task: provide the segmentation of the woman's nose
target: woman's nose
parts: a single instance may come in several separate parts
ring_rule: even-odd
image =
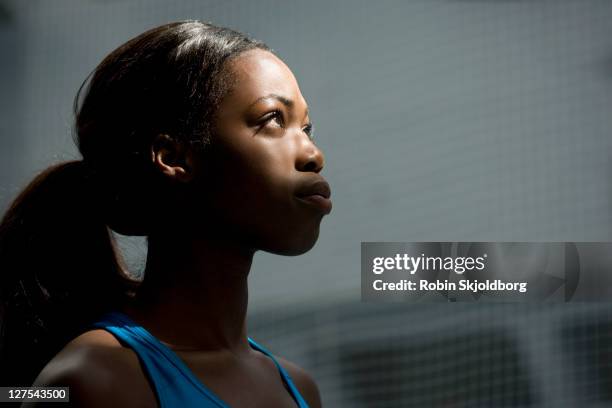
[[[324,156],[321,150],[313,143],[311,139],[304,135],[304,136],[299,139],[300,143],[298,156],[296,162],[296,170],[304,172],[313,172],[318,173],[324,168]]]

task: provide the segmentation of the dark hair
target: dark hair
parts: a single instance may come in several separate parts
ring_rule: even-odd
[[[15,199],[0,223],[0,384],[29,385],[48,360],[72,337],[99,314],[117,307],[138,284],[126,275],[109,228],[124,235],[150,235],[153,231],[152,219],[163,209],[152,197],[171,196],[171,185],[154,171],[149,152],[154,138],[161,134],[204,149],[213,137],[212,123],[218,103],[231,86],[232,77],[224,68],[225,62],[245,51],[256,48],[270,50],[267,46],[233,30],[195,21],[183,21],[167,24],[150,30],[125,43],[106,57],[81,87],[75,99],[75,141],[84,160],[60,163],[43,171]]]

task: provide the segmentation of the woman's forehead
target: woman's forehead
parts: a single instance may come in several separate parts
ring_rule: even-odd
[[[279,95],[297,102],[303,100],[297,81],[291,71],[284,62],[270,52],[257,49],[245,52],[231,61],[229,67],[233,72],[234,78],[232,90],[228,96],[228,102],[243,104],[247,106],[270,94]]]

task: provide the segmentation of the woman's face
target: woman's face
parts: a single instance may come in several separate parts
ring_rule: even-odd
[[[307,104],[291,71],[279,58],[267,51],[257,49],[245,52],[229,62],[227,67],[234,76],[231,90],[221,101],[215,120],[215,130],[212,142],[202,161],[198,179],[202,181],[207,205],[211,211],[205,217],[209,227],[211,222],[216,225],[215,234],[236,240],[255,250],[259,249],[279,254],[294,255],[308,251],[316,242],[322,217],[331,211],[330,189],[320,173],[324,165],[324,157],[310,137],[311,124]]]

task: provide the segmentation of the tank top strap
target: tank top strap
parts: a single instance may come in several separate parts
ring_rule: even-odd
[[[294,384],[288,372],[280,365],[272,354],[266,349],[262,346],[257,343],[249,337],[248,340],[252,348],[259,351],[270,358],[271,358],[274,363],[279,371],[285,385],[298,405],[299,408],[308,408],[308,405],[299,392],[297,388]]]
[[[99,320],[91,325],[91,327],[104,329],[112,334],[125,346],[130,348],[137,354],[146,375],[156,395],[160,408],[173,407],[187,407],[196,406],[204,408],[230,408],[194,376],[182,360],[171,350],[152,335],[145,329],[130,319],[127,315],[117,312],[113,312],[105,315]]]
[[[90,325],[91,328],[103,329],[111,333],[119,340],[121,344],[132,349],[137,355],[149,382],[154,390],[160,407],[189,407],[196,406],[200,408],[230,408],[199,380],[176,353],[162,343],[144,328],[122,313],[118,312],[112,312],[104,315],[97,321]],[[278,370],[284,384],[297,404],[299,408],[308,408],[307,404],[301,395],[286,370],[281,366],[270,352],[250,338],[248,338],[249,343],[252,348],[271,358]]]

